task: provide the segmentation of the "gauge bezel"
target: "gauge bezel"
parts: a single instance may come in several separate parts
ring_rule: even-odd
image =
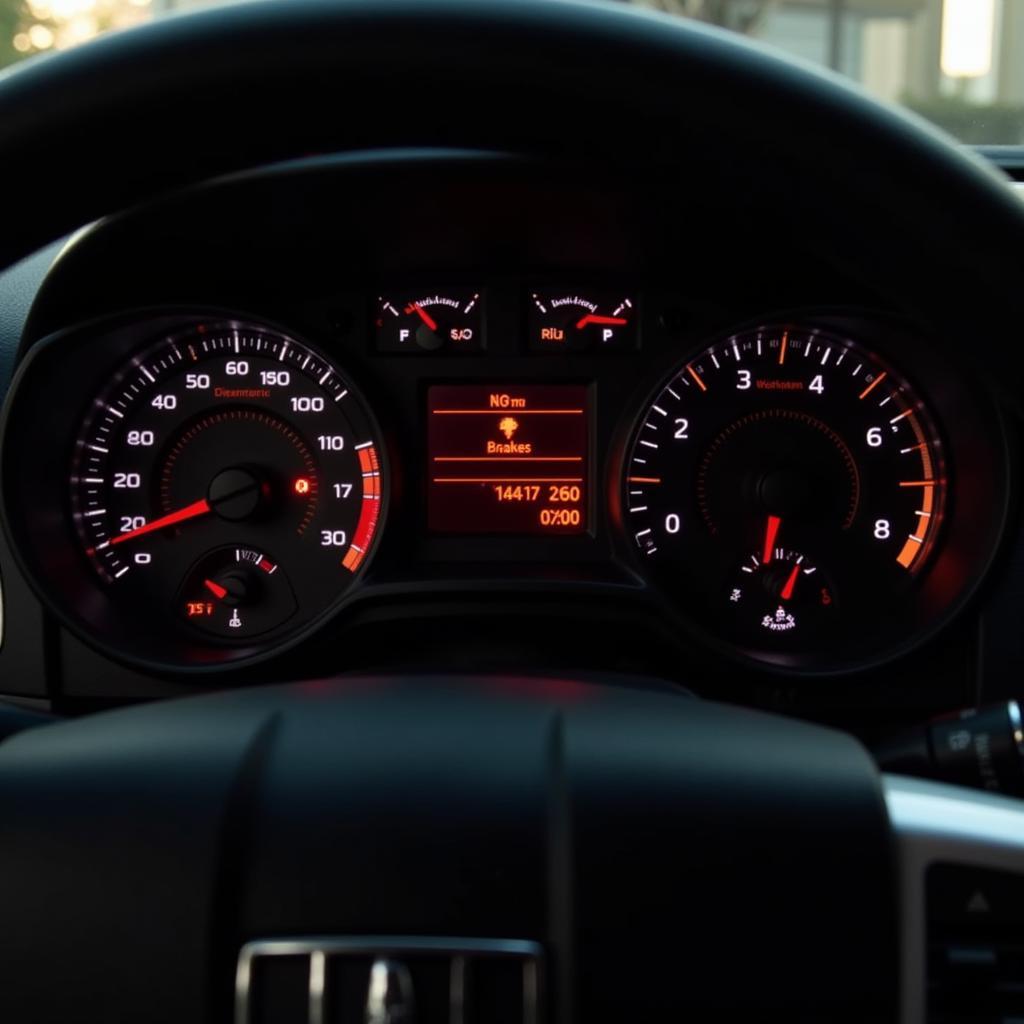
[[[390,508],[392,465],[389,440],[369,400],[343,364],[343,353],[333,353],[294,330],[263,315],[196,304],[188,306],[140,308],[74,325],[36,342],[17,369],[0,426],[0,511],[16,564],[44,606],[77,637],[111,659],[151,672],[195,674],[230,672],[269,660],[302,643],[336,616],[358,595],[385,533]],[[68,477],[76,441],[96,399],[128,359],[168,336],[202,325],[274,332],[320,355],[336,367],[374,436],[380,468],[381,494],[377,526],[364,559],[335,599],[307,621],[277,636],[229,646],[203,642],[202,637],[178,629],[140,633],[136,622],[123,623],[109,592],[85,554],[73,522]],[[40,452],[56,454],[56,472],[45,472],[54,463],[38,464],[23,441],[30,436]]]
[[[732,324],[661,358],[657,369],[634,394],[615,441],[606,480],[616,557],[630,570],[664,610],[674,625],[715,656],[724,657],[747,669],[788,676],[824,677],[847,675],[878,668],[919,649],[959,615],[978,593],[1003,542],[1010,503],[1008,434],[1001,414],[981,387],[958,376],[941,347],[928,344],[922,331],[890,314],[874,310],[790,309]],[[904,613],[890,620],[879,642],[836,656],[777,654],[741,646],[727,640],[668,589],[651,578],[643,556],[626,527],[624,482],[633,446],[656,398],[687,364],[711,348],[747,331],[781,329],[817,331],[857,343],[883,366],[890,367],[921,398],[935,425],[947,471],[944,516],[915,588],[915,599],[904,604]],[[975,486],[980,499],[967,503],[960,498],[965,486]],[[904,373],[903,365],[913,365],[920,372]]]

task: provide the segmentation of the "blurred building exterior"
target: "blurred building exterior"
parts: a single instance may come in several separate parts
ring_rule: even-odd
[[[1024,0],[633,0],[648,7],[696,17],[740,31],[789,54],[832,69],[856,81],[878,98],[908,105],[970,142],[1024,143]],[[986,73],[957,78],[943,72],[943,19],[946,6],[958,5],[966,18],[981,19],[988,8],[992,19],[989,68]],[[946,46],[957,45],[956,31],[947,32]]]

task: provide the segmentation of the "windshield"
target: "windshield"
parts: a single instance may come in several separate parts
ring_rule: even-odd
[[[1024,144],[1024,0],[620,0],[713,24],[846,75],[878,98],[907,106],[968,144]],[[175,12],[207,6],[224,0],[0,0],[0,66],[40,53],[72,47],[105,32],[120,29]]]

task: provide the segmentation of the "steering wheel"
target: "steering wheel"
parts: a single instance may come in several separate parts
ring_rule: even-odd
[[[900,914],[905,889],[887,789],[871,758],[854,739],[816,726],[689,699],[646,681],[421,677],[343,679],[230,692],[111,712],[23,731],[0,745],[0,1019],[7,1021],[361,1020],[576,1021],[631,1019],[882,1021],[920,1012]],[[498,151],[615,175],[642,188],[652,177],[690,182],[725,170],[742,184],[737,203],[800,204],[847,241],[847,259],[892,265],[909,299],[985,331],[1020,323],[1021,211],[997,175],[923,125],[879,106],[834,78],[779,61],[716,32],[624,7],[536,0],[317,3],[291,0],[200,13],[141,28],[12,72],[0,80],[0,159],[9,195],[47,197],[10,206],[0,236],[3,267],[78,224],[211,178],[313,153],[424,147]],[[996,377],[1016,371],[1015,354],[995,352],[987,368]]]

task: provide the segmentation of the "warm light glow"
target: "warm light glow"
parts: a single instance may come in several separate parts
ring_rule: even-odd
[[[977,78],[987,75],[992,69],[994,38],[995,0],[944,0],[942,25],[941,68],[944,74],[953,78]]]
[[[295,480],[293,487],[296,494],[301,495],[309,494],[311,485],[309,479],[300,477]]]
[[[87,41],[99,34],[100,27],[94,17],[86,15],[80,15],[69,20],[61,33],[57,38],[56,45],[57,49],[64,49]]]
[[[53,32],[45,26],[40,24],[34,24],[29,30],[28,35],[32,46],[38,50],[44,50],[52,47],[55,39]]]
[[[131,27],[148,20],[153,16],[151,0],[26,0],[27,13],[32,23],[12,39],[15,50],[22,53],[67,49],[91,40],[103,32]]]

